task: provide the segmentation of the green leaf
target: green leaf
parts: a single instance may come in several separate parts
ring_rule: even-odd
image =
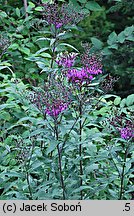
[[[46,40],[51,41],[51,39],[50,38],[42,37],[44,38],[40,38],[35,41]]]
[[[31,137],[34,136],[41,134],[43,134],[45,132],[44,129],[40,128],[36,130],[33,131],[33,133],[32,131],[30,135]]]
[[[52,58],[52,56],[48,53],[44,53],[46,52],[42,53],[41,52],[40,56],[46,58]]]
[[[11,117],[9,113],[7,112],[4,112],[0,113],[0,119],[6,120],[10,120]]]
[[[98,169],[98,164],[93,164],[91,165],[86,167],[86,173],[88,173],[88,174],[97,169]]]
[[[77,0],[81,3],[86,3],[88,1],[86,0]]]
[[[81,186],[78,188],[72,191],[72,193],[77,193],[84,190],[89,190],[90,191],[94,189],[90,186],[86,185],[85,186]]]
[[[126,100],[126,105],[129,106],[133,105],[134,103],[134,94],[132,94],[128,96]]]
[[[16,123],[19,124],[24,121],[28,121],[32,122],[35,121],[35,118],[31,117],[26,117],[22,118]]]
[[[111,50],[107,47],[106,47],[102,50],[102,54],[105,55],[111,55],[112,54]]]
[[[0,70],[7,68],[7,66],[0,66]]]
[[[52,4],[53,2],[53,0],[42,0],[42,3],[48,3]]]
[[[95,48],[100,49],[102,49],[103,43],[103,42],[98,39],[94,37],[92,37],[91,40]]]
[[[132,165],[131,161],[127,161],[125,165],[125,174],[127,174],[131,169]],[[133,169],[133,171],[134,171],[134,170]]]
[[[78,0],[69,0],[69,3],[72,4],[73,2],[73,7],[77,7],[76,8],[80,7],[77,1]]]
[[[110,194],[114,200],[118,200],[118,193],[116,191],[109,189],[108,190]]]
[[[126,99],[125,98],[121,101],[120,106],[121,108],[125,107],[126,103]]]
[[[116,33],[114,32],[112,32],[108,37],[107,43],[110,45],[112,45],[116,43],[118,39],[118,37]]]
[[[0,110],[2,110],[6,108],[11,108],[15,106],[12,104],[3,104],[1,105],[0,106]]]
[[[86,8],[92,11],[101,11],[102,9],[98,3],[94,1],[89,1],[91,2],[87,2],[85,6]]]
[[[77,51],[78,52],[79,52],[75,47],[69,44],[65,43],[60,43],[57,47],[57,48],[61,46],[67,46]]]
[[[107,94],[102,97],[107,99],[108,98],[115,97],[116,99],[117,96],[113,94]]]
[[[37,51],[36,54],[40,54],[40,53],[45,51],[49,49],[49,47],[44,47],[46,48],[43,48]]]
[[[54,150],[57,146],[58,145],[58,141],[54,140],[52,141],[51,141],[48,148],[47,147],[47,152],[46,153],[48,154]]]
[[[35,8],[35,11],[43,11],[45,9],[43,7],[39,6]]]
[[[32,2],[29,2],[29,6],[32,8],[36,7],[34,6],[36,5]]]
[[[14,33],[16,34],[12,35],[17,38],[24,38],[23,35],[19,34]]]
[[[20,16],[20,9],[18,8],[16,8],[16,14],[19,18]]]
[[[39,61],[40,59],[40,57],[37,57],[33,55],[34,56],[26,57],[28,58],[25,57],[26,60],[33,61]]]
[[[13,50],[15,50],[19,48],[19,45],[16,43],[14,43],[10,45],[9,48]]]
[[[14,171],[9,172],[11,171],[2,173],[2,175],[7,175],[9,177],[16,177],[20,178],[24,177],[23,173],[19,173]]]
[[[118,2],[122,2],[122,0],[112,0]]]
[[[33,13],[33,11],[31,7],[29,6],[31,5],[29,5],[26,10],[26,12],[30,14],[31,13]],[[25,21],[29,20],[28,19],[28,17],[27,17]]]
[[[36,62],[36,63],[40,69],[44,69],[46,66],[50,66],[48,65],[49,63],[49,61],[47,65],[45,65],[47,64],[39,61]]]
[[[116,97],[114,101],[114,105],[116,105],[116,106],[120,104],[121,100],[121,97]]]
[[[20,50],[20,51],[25,54],[28,55],[30,54],[30,49],[29,49],[25,47],[22,47],[18,49]]]
[[[133,41],[134,41],[134,36],[132,35],[131,35],[127,37],[126,40]]]
[[[0,64],[0,65],[4,66],[2,65],[7,66],[12,66],[9,62],[5,61],[1,63]]]
[[[118,44],[112,44],[114,45],[110,45],[109,48],[114,49],[118,49]]]
[[[36,160],[37,161],[34,161],[31,165],[32,170],[39,169],[39,167],[43,165],[44,163],[40,161]]]
[[[89,153],[87,154],[91,154],[89,155],[94,156],[97,151],[97,149],[96,145],[92,144],[94,143],[89,143],[89,144],[86,151]],[[87,126],[87,125],[86,124],[86,126]]]
[[[50,46],[51,46],[55,43],[56,39],[54,38],[53,37],[50,41]]]
[[[89,9],[85,8],[84,8],[81,10],[83,14],[88,14],[89,15],[90,13]]]
[[[8,16],[7,15],[4,11],[0,11],[0,17],[4,18]]]
[[[123,31],[118,35],[118,40],[121,44],[122,43],[125,41],[126,37]]]
[[[130,26],[130,27],[125,28],[124,33],[127,37],[128,36],[132,34],[134,30],[134,26]]]

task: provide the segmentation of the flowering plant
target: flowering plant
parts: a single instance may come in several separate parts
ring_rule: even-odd
[[[58,4],[54,3],[55,4],[42,4],[43,8],[43,16],[45,20],[49,25],[53,24],[57,30],[67,25],[68,24],[75,24],[82,20],[84,16],[81,12],[77,10],[69,4],[63,3],[61,7],[59,8]]]

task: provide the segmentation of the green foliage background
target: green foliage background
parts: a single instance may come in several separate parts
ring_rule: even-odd
[[[105,57],[104,62],[106,62],[105,69],[106,67],[106,73],[111,73],[115,74],[121,78],[115,86],[115,92],[122,97],[128,95],[134,91],[134,83],[133,60],[134,53],[133,44],[134,39],[133,32],[133,13],[134,5],[133,1],[128,1],[124,0],[118,1],[105,1],[101,0],[99,1],[95,1],[95,4],[88,4],[89,1],[85,0],[81,1],[74,0],[70,0],[75,6],[79,8],[81,6],[85,12],[89,13],[91,14],[80,23],[78,29],[74,30],[68,36],[67,40],[78,48],[80,48],[81,42],[87,42],[95,44],[96,48],[101,50],[105,52]],[[27,79],[30,75],[30,78],[37,78],[38,74],[37,73],[33,75],[33,71],[35,71],[35,64],[31,63],[30,67],[26,62],[25,57],[32,53],[36,51],[40,45],[35,42],[37,33],[39,37],[39,31],[42,26],[40,16],[38,12],[36,13],[32,11],[32,4],[28,9],[30,14],[28,22],[24,22],[24,10],[22,2],[14,1],[10,0],[7,4],[7,1],[1,0],[1,8],[0,25],[1,33],[3,34],[7,33],[11,40],[12,45],[10,50],[10,61],[19,77],[24,77]],[[38,5],[38,1],[32,2]],[[67,1],[58,1],[62,3]],[[7,15],[3,13],[7,11]]]

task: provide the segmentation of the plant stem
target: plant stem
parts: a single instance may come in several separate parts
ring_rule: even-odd
[[[80,118],[79,127],[79,133],[80,137],[79,141],[81,142],[82,138],[82,118],[81,120],[82,116],[82,102],[80,99],[79,108],[79,114]],[[82,144],[79,145],[79,149],[80,163],[80,186],[84,185],[83,184],[82,179],[83,172],[82,161],[81,156],[82,158]],[[80,193],[81,201],[83,198],[83,196],[82,189]],[[82,89],[80,87],[80,93]]]
[[[28,186],[30,196],[30,200],[33,200],[33,197],[31,188],[29,178],[29,174],[27,170],[26,173],[26,178]]]
[[[52,58],[50,68],[53,68],[54,59],[56,46],[56,42],[57,34],[57,30],[55,28],[54,36],[55,42],[54,40],[52,51]]]
[[[24,4],[25,14],[25,18],[29,17],[28,16],[27,9],[28,6],[27,5],[27,0],[23,0]]]
[[[33,200],[33,196],[32,191],[30,184],[29,177],[29,171],[28,171],[30,167],[30,163],[32,158],[33,153],[35,144],[33,139],[32,144],[31,151],[28,161],[26,161],[25,166],[26,174],[26,178],[28,186],[30,200]],[[36,140],[36,137],[35,138]]]
[[[63,200],[67,199],[66,198],[65,194],[65,190],[64,179],[62,173],[62,157],[59,144],[57,145],[58,155],[58,159],[59,167],[60,179],[61,185],[63,192]],[[55,120],[55,132],[57,142],[59,138],[58,134],[58,131],[57,120]]]
[[[65,188],[64,181],[62,173],[62,161],[61,163],[62,160],[60,150],[59,145],[57,146],[58,154],[59,165],[60,177],[61,184],[63,191],[63,200],[67,199],[66,198],[65,193]]]
[[[121,176],[121,182],[120,189],[119,200],[122,200],[122,198],[124,191],[124,183],[125,169],[127,156],[128,152],[128,148],[126,148],[124,158],[122,171]]]

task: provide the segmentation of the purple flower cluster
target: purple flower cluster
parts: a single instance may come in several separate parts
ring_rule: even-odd
[[[82,62],[84,66],[84,67],[89,74],[93,75],[97,75],[102,73],[102,65],[100,56],[98,56],[94,54],[90,55],[92,54],[89,55],[88,53],[84,53],[81,58]]]
[[[120,129],[119,129],[122,140],[123,139],[127,140],[131,138],[132,137],[134,137],[134,132],[131,128],[127,127],[125,127]]]
[[[63,112],[66,108],[67,110],[68,104],[64,102],[66,101],[59,100],[56,100],[51,104],[47,104],[47,107],[45,111],[47,114],[53,117],[57,117],[61,112]]]
[[[101,60],[97,58],[97,56],[96,55],[90,56],[90,57],[85,54],[84,53],[82,60],[82,62],[83,66],[81,70],[73,69],[68,70],[67,76],[69,80],[70,81],[74,82],[81,83],[81,84],[86,81],[89,82],[93,79],[94,76],[99,74],[102,73],[102,67]]]
[[[127,119],[126,120],[124,114],[122,114],[114,117],[113,117],[111,121],[110,120],[111,125],[113,125],[120,134],[121,138],[127,140],[134,137],[134,126],[132,122],[133,121],[131,121]]]
[[[93,75],[97,75],[103,72],[102,71],[98,66],[97,68],[97,64],[93,64],[95,65],[91,65],[91,66],[86,68],[86,70],[89,74]]]
[[[59,66],[61,66],[65,68],[71,68],[74,64],[75,59],[77,55],[77,53],[69,53],[71,54],[66,53],[62,53],[57,57],[56,62]]]
[[[101,87],[104,92],[105,90],[105,93],[113,90],[113,89],[115,82],[117,82],[119,79],[119,77],[114,77],[109,74],[105,77],[105,78],[100,84]]]
[[[87,72],[83,67],[81,70],[73,69],[68,70],[67,75],[67,77],[69,81],[77,83],[81,83],[85,81],[89,81],[90,79],[90,82],[93,78],[93,76],[87,73]]]
[[[46,20],[48,24],[53,24],[58,29],[68,24],[75,24],[81,20],[83,19],[84,15],[75,9],[71,5],[63,3],[61,7],[58,6],[58,4],[53,3],[55,4],[42,4],[43,8],[44,6],[43,15],[44,19]]]
[[[46,83],[44,87],[44,90],[38,89],[35,91],[30,93],[30,100],[41,112],[45,117],[47,113],[48,114],[54,118],[58,117],[59,114],[68,108],[69,105],[71,100],[70,97],[71,93],[69,89],[66,87],[60,82],[55,79],[55,77],[51,77],[50,83]]]
[[[66,53],[62,53],[57,57],[56,62],[58,65],[63,67],[64,68],[68,69],[66,73],[65,73],[69,81],[69,82],[73,82],[76,83],[81,84],[86,81],[86,82],[90,82],[93,78],[94,76],[102,73],[102,67],[101,60],[98,56],[94,54],[95,55],[90,55],[86,53],[84,53],[81,59],[81,62],[83,66],[80,70],[72,68],[71,70],[71,68],[74,64],[77,54],[78,53],[69,53],[71,54]]]

